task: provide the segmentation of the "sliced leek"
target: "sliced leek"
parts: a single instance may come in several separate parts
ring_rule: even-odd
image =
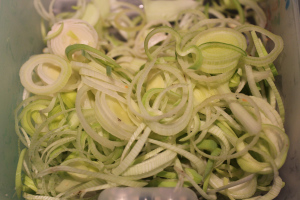
[[[25,148],[21,151],[16,174],[16,186],[17,196],[21,196],[22,190],[24,199],[96,199],[101,190],[112,187],[190,187],[194,188],[199,197],[207,199],[227,198],[232,199],[249,199],[253,198],[272,199],[278,195],[283,184],[278,171],[284,163],[288,152],[289,140],[284,129],[284,111],[282,101],[273,81],[277,72],[273,63],[283,49],[283,42],[281,38],[263,28],[266,18],[257,2],[246,0],[225,0],[204,5],[202,1],[183,0],[167,1],[144,0],[144,10],[135,5],[118,1],[110,4],[101,0],[78,0],[73,12],[63,12],[56,15],[53,11],[55,0],[50,2],[49,12],[45,9],[40,0],[33,0],[37,11],[51,27],[42,22],[43,37],[47,44],[46,53],[33,56],[21,66],[19,76],[24,89],[24,100],[15,111],[15,130]],[[251,14],[250,9],[254,9],[256,26],[245,21]],[[274,42],[272,51],[266,51],[266,37]],[[275,108],[277,104],[279,113]]]

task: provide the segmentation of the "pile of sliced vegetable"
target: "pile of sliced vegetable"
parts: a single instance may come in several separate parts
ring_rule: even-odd
[[[274,199],[284,185],[278,171],[285,161],[290,143],[284,129],[284,110],[282,100],[274,82],[277,72],[273,63],[283,49],[283,40],[265,29],[266,17],[256,0],[193,1],[189,0],[159,1],[146,0],[139,6],[121,1],[91,0],[78,0],[69,12],[55,13],[57,3],[52,0],[48,11],[40,0],[34,0],[35,9],[42,16],[41,30],[46,46],[42,54],[33,56],[20,68],[20,79],[24,89],[23,101],[15,111],[15,128],[22,144],[16,176],[16,194],[29,200],[40,199],[50,200],[69,199],[95,199],[103,189],[114,187],[189,187],[196,191],[200,199]]]

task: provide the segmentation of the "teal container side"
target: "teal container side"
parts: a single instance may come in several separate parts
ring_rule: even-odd
[[[0,74],[0,146],[0,200],[12,200],[17,199],[14,188],[15,172],[18,159],[18,139],[14,129],[14,117],[13,112],[17,105],[21,102],[22,92],[23,89],[19,80],[19,70],[22,64],[32,55],[41,52],[42,48],[42,40],[40,34],[40,18],[37,14],[34,9],[32,0],[0,0]]]
[[[281,35],[284,41],[284,49],[277,61],[276,65],[280,74],[276,82],[279,87],[283,100],[286,112],[285,125],[286,132],[290,140],[290,147],[286,161],[282,168],[280,170],[280,175],[285,183],[285,186],[276,200],[296,200],[300,199],[299,182],[300,184],[300,170],[299,172],[300,160],[299,144],[300,142],[300,128],[299,124],[300,114],[300,17],[299,13],[300,9],[299,0],[269,0],[266,12],[268,19],[268,29],[276,34]]]

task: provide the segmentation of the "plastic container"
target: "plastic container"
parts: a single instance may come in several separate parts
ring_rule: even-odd
[[[14,129],[14,108],[21,102],[22,90],[18,73],[21,66],[30,56],[41,52],[43,46],[40,34],[40,19],[33,7],[33,0],[19,1],[21,0],[0,0],[0,85],[0,189],[0,200],[12,200],[17,199],[14,188],[14,181],[16,166],[18,158],[18,139]],[[299,148],[300,138],[300,55],[300,31],[299,0],[269,0],[266,4],[266,11],[268,19],[268,28],[283,37],[285,44],[285,49],[277,61],[280,75],[277,78],[277,84],[282,93],[286,110],[286,120],[285,125],[287,134],[289,135],[291,144],[289,153],[285,164],[280,171],[282,177],[286,184],[282,191],[277,199],[284,199],[295,200],[300,199],[300,190],[298,189],[300,182],[300,152]]]

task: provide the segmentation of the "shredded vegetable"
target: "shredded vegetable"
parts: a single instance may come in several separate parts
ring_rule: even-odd
[[[289,147],[289,140],[284,129],[284,107],[279,93],[274,83],[277,73],[274,62],[283,49],[283,39],[265,29],[266,17],[256,0],[223,0],[206,3],[202,1],[184,0],[162,1],[144,0],[139,6],[121,1],[81,0],[68,12],[54,13],[55,0],[51,2],[48,10],[40,0],[33,0],[35,7],[42,18],[42,34],[47,45],[42,54],[32,56],[22,66],[19,73],[21,82],[24,87],[24,99],[15,111],[15,129],[24,147],[20,154],[16,175],[16,194],[29,200],[38,199],[52,200],[61,199],[97,199],[102,190],[112,187],[191,187],[201,199],[274,199],[284,185],[278,171],[285,161]],[[273,43],[271,50],[266,42]]]

